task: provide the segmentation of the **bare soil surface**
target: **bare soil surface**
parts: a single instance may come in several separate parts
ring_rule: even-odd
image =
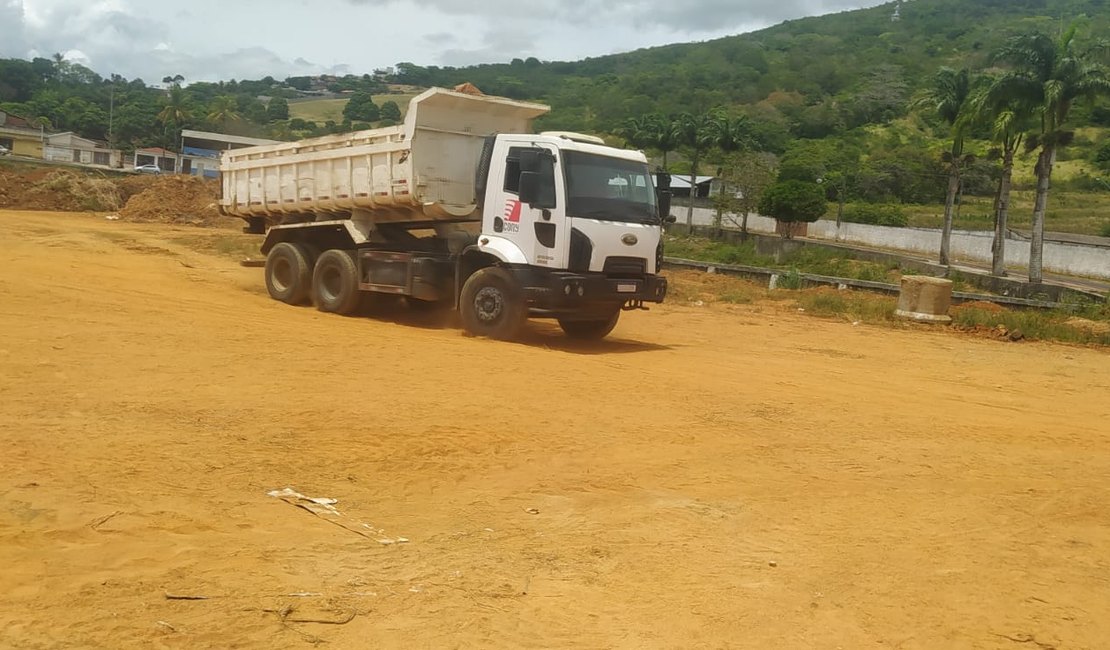
[[[671,305],[625,316],[610,340],[596,345],[571,345],[548,323],[534,323],[524,343],[497,343],[408,319],[341,318],[274,302],[265,295],[261,269],[239,267],[221,232],[56,213],[0,212],[5,248],[0,284],[0,648],[43,648],[362,648],[1101,648],[1110,635],[1110,356],[1103,350],[1045,344],[1011,344],[921,329],[891,330],[811,318],[782,303]],[[338,514],[319,514],[267,494],[288,487],[306,496],[335,498]]]

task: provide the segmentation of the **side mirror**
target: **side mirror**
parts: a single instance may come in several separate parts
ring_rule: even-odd
[[[520,201],[527,204],[536,209],[552,209],[556,207],[554,188],[551,184],[551,178],[548,178],[545,184],[545,175],[538,172],[521,172],[519,179],[518,192]]]
[[[540,188],[540,174],[535,171],[522,171],[519,177],[518,190],[520,202],[531,205],[538,200]],[[523,157],[521,163],[521,168],[524,168]]]
[[[541,155],[542,150],[538,149],[525,149],[520,152],[519,168],[523,172],[539,172],[541,165]]]
[[[665,223],[669,223],[673,222],[673,217],[671,217],[670,213],[672,194],[670,190],[662,189],[657,191],[657,200],[659,213],[661,220]],[[666,221],[669,217],[672,221]]]

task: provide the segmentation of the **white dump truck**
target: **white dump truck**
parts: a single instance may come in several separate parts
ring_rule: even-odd
[[[669,212],[670,192],[656,183],[643,153],[608,147],[598,138],[565,132],[530,133],[533,120],[548,110],[548,106],[433,88],[412,99],[403,125],[227,151],[221,157],[221,211],[248,221],[246,231],[264,235],[265,281],[271,297],[294,305],[311,300],[321,311],[353,314],[366,297],[383,294],[401,295],[414,306],[439,305],[458,308],[463,326],[473,334],[502,339],[514,338],[527,318],[555,318],[571,338],[600,339],[613,329],[621,312],[664,301],[668,283],[658,274],[662,258],[661,227]]]

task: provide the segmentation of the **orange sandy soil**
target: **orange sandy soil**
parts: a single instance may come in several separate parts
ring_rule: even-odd
[[[1009,344],[931,331],[882,329],[810,318],[783,304],[668,306],[626,316],[609,341],[589,346],[568,344],[551,324],[534,323],[524,343],[500,343],[393,319],[344,318],[276,303],[265,295],[261,270],[180,242],[206,231],[58,213],[0,212],[4,246],[0,290],[0,648],[304,648],[451,648],[1100,648],[1110,637],[1110,355],[1101,350],[1046,344]],[[286,486],[313,497],[335,497],[340,515],[318,516],[266,494]]]

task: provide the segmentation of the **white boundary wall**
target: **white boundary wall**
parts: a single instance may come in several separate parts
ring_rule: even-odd
[[[842,223],[838,235],[835,221],[821,220],[808,225],[808,237],[921,254],[935,259],[940,247],[940,229],[891,227],[849,223]],[[1110,248],[1083,244],[1045,241],[1043,262],[1045,271],[1071,275],[1110,279]],[[953,230],[951,242],[953,260],[991,264],[993,232]],[[1010,237],[1006,245],[1006,265],[1016,267],[1028,267],[1030,242]],[[753,232],[774,234],[775,230],[775,219],[752,214],[748,220],[748,229]],[[694,208],[694,225],[711,225],[715,214],[712,209]],[[676,206],[671,212],[676,215],[680,224],[685,224],[686,207]],[[725,227],[733,228],[731,221],[726,218]]]

